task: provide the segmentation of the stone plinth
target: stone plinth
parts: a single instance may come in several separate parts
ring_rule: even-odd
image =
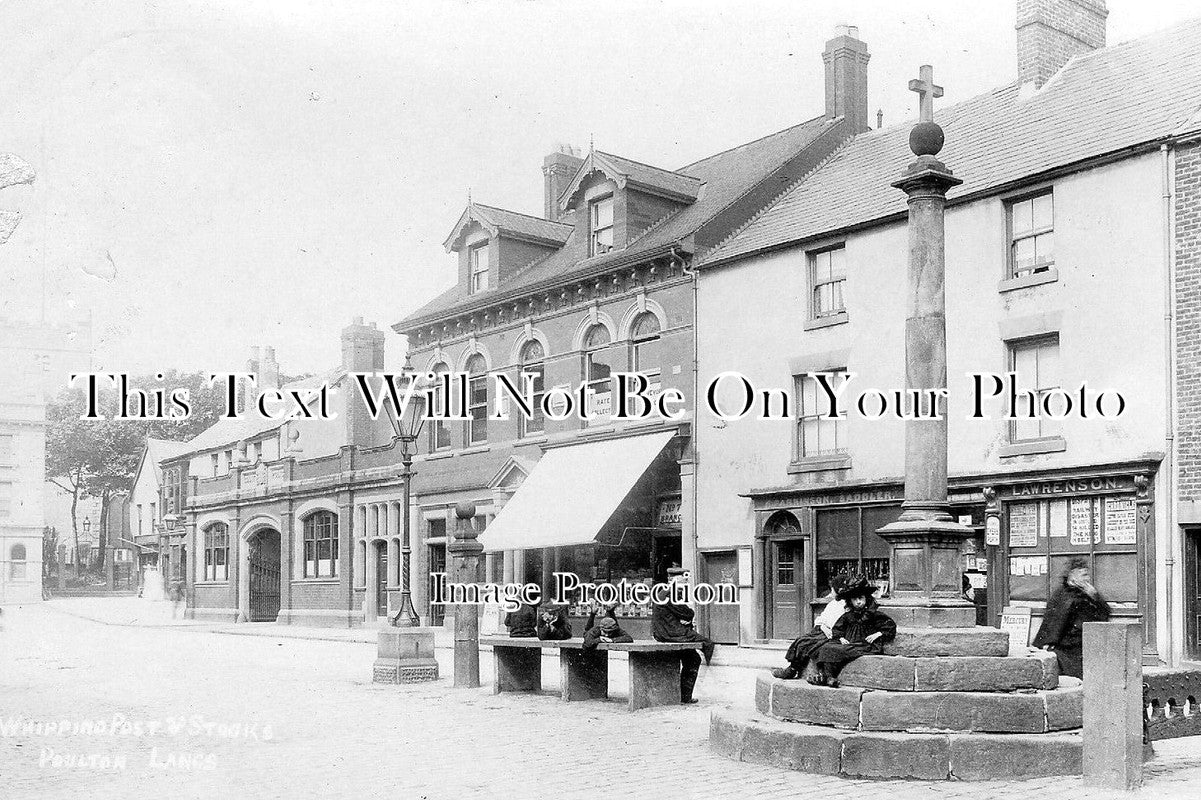
[[[373,667],[373,682],[394,684],[432,681],[438,678],[438,664],[434,656],[434,628],[382,628],[379,632],[377,658]]]
[[[836,774],[851,777],[954,779],[976,781],[1075,775],[1081,774],[1082,738],[1078,732],[1057,732],[1038,734],[940,733],[914,734],[841,730],[817,725],[784,722],[757,714],[719,708],[711,715],[710,746],[715,753],[735,760],[815,774]]]
[[[1035,689],[1055,689],[1059,684],[1057,661],[1053,653],[1039,650],[1024,656],[997,658],[973,656],[930,658],[917,658],[893,656],[865,656],[847,665],[839,676],[841,685],[892,691],[945,692],[1004,692]]]

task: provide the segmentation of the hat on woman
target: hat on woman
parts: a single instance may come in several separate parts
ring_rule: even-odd
[[[876,592],[878,587],[873,583],[868,581],[866,577],[861,573],[849,578],[844,586],[837,594],[837,599],[845,601],[860,595],[870,596]]]
[[[615,630],[618,626],[616,619],[609,617],[603,617],[599,623],[599,627],[603,630]]]

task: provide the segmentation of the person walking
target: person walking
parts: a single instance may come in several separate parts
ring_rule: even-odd
[[[1091,582],[1091,574],[1087,559],[1078,557],[1072,559],[1062,578],[1062,585],[1055,591],[1047,605],[1046,612],[1032,645],[1055,653],[1061,674],[1083,679],[1082,634],[1082,623],[1107,621],[1111,615],[1110,607]]]
[[[690,704],[697,702],[693,696],[694,687],[698,676],[702,654],[706,664],[710,664],[715,647],[714,643],[696,630],[694,621],[695,611],[686,605],[671,603],[655,603],[652,612],[652,635],[655,640],[661,642],[701,642],[702,646],[700,655],[694,650],[680,650],[681,667],[680,680],[681,703]],[[677,566],[667,569],[668,583],[689,583],[689,571]]]

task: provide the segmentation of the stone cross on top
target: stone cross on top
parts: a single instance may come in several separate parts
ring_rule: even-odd
[[[919,70],[919,78],[910,80],[908,86],[909,90],[918,93],[920,100],[920,122],[933,122],[933,99],[943,97],[943,87],[933,84],[933,69],[931,65],[922,65]]]

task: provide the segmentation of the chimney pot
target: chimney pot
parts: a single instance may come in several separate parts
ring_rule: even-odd
[[[544,218],[551,221],[561,221],[562,214],[559,208],[558,199],[583,162],[583,158],[579,157],[577,148],[567,144],[558,144],[553,152],[544,157],[542,169],[544,176]]]

